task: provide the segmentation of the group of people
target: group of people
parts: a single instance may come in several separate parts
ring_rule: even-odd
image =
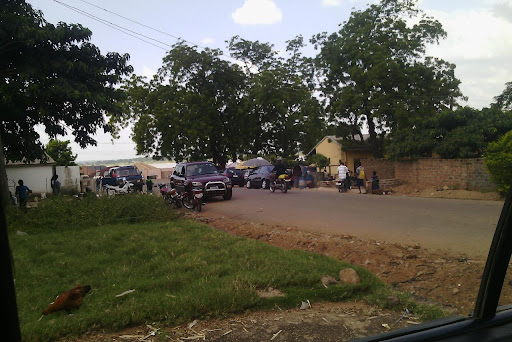
[[[367,190],[365,186],[367,179],[364,167],[360,165],[355,169],[356,186],[358,187],[359,193],[362,193],[361,187],[363,187],[366,194]],[[339,162],[340,164],[338,168],[338,177],[339,181],[345,183],[350,176],[350,172],[347,166],[340,160]],[[371,183],[371,190],[372,192],[380,188],[379,181],[376,171],[372,171],[372,176],[369,180]]]

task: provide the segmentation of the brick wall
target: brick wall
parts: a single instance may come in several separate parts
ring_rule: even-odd
[[[383,160],[369,159],[362,160],[362,163],[369,177],[374,169],[381,179],[390,178],[396,178],[400,183],[415,184],[422,186],[444,187],[442,186],[454,187],[455,189],[480,191],[484,192],[495,191],[496,188],[484,164],[484,160],[480,158],[474,159],[422,159],[415,161],[405,161],[391,162]]]

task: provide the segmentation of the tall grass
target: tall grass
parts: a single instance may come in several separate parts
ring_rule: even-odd
[[[99,203],[111,204],[119,213],[124,212],[122,199],[110,199],[105,202],[84,202],[74,207],[76,203],[55,202],[58,212],[67,213],[70,205],[74,209],[63,219],[74,224],[63,224],[51,217],[45,222],[46,213],[55,211],[43,205],[21,218],[17,214],[10,217],[11,227],[10,241],[15,263],[16,288],[23,341],[47,341],[81,335],[93,330],[115,331],[130,326],[156,322],[167,325],[175,325],[197,318],[218,317],[251,309],[271,307],[277,304],[283,308],[296,307],[302,300],[319,301],[341,301],[357,299],[375,300],[375,296],[382,297],[389,289],[366,269],[355,267],[361,279],[361,284],[332,286],[327,289],[319,282],[323,275],[337,276],[340,270],[350,265],[325,256],[293,250],[287,251],[253,240],[242,239],[194,222],[176,219],[174,215],[163,214],[154,216],[132,212],[136,221],[159,216],[158,222],[133,223],[98,224],[100,215],[94,219],[80,215],[90,206],[97,210]],[[92,289],[74,316],[68,316],[63,312],[52,314],[39,321],[41,311],[61,292],[79,283],[91,285]],[[287,296],[261,300],[256,294],[256,289],[262,289],[270,286],[279,289]],[[29,235],[18,235],[11,232],[23,225]],[[141,207],[145,208],[152,200],[140,195]],[[136,291],[121,297],[115,296],[130,289]],[[153,208],[160,211],[158,202],[152,202]],[[24,226],[37,221],[37,227]]]

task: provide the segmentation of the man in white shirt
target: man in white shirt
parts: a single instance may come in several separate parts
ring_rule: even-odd
[[[338,168],[338,177],[339,181],[344,182],[346,178],[346,175],[348,171],[348,169],[342,161],[340,159],[340,164]]]

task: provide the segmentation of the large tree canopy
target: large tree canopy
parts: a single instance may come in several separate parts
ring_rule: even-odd
[[[137,144],[137,153],[180,160],[210,159],[222,166],[230,159],[234,160],[246,154],[280,155],[286,157],[295,157],[300,150],[311,148],[322,135],[322,110],[311,89],[303,76],[308,64],[298,51],[303,45],[300,37],[289,42],[290,59],[286,60],[277,57],[271,45],[234,37],[228,42],[231,55],[238,60],[239,64],[227,61],[219,50],[204,49],[200,51],[181,42],[174,45],[165,58],[156,76],[149,82],[134,76],[126,85],[128,96],[126,113],[128,120],[134,120],[134,140]]]
[[[326,98],[325,105],[332,121],[345,122],[351,127],[359,129],[367,125],[375,155],[381,154],[377,144],[377,136],[394,130],[412,127],[416,118],[430,115],[452,106],[461,95],[458,87],[460,82],[454,76],[454,65],[439,59],[424,56],[427,44],[435,43],[447,35],[439,22],[421,13],[415,6],[414,1],[404,0],[384,0],[379,4],[370,5],[365,11],[354,11],[347,22],[342,25],[339,31],[330,35],[320,34],[313,38],[312,42],[320,50],[316,60],[321,72],[321,90]]]
[[[69,130],[75,137],[75,141],[83,147],[97,143],[91,136],[101,127],[108,131],[104,118],[106,113],[117,114],[121,110],[120,102],[123,98],[123,91],[114,87],[122,78],[133,70],[127,63],[130,56],[116,53],[101,54],[98,48],[90,43],[91,31],[78,24],[67,24],[62,22],[55,26],[45,21],[41,12],[35,11],[23,0],[2,0],[0,7],[0,102],[0,138],[3,143],[6,159],[11,161],[30,160],[42,157],[43,147],[35,127],[41,124],[49,136],[53,138],[58,135],[65,135]]]

